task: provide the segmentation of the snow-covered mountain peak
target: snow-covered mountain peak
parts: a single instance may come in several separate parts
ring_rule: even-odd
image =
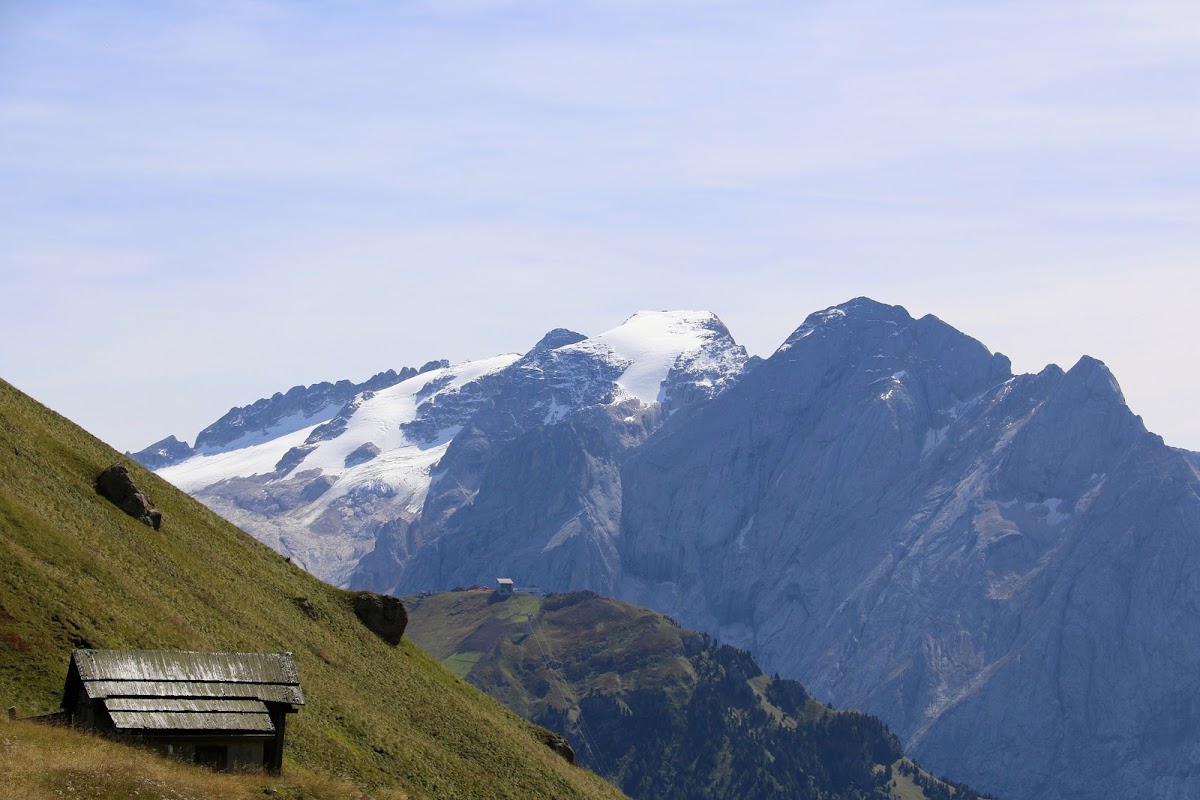
[[[587,339],[586,335],[564,328],[557,328],[548,332],[534,347],[530,352],[530,354],[552,350]]]
[[[623,371],[615,381],[620,399],[635,398],[646,404],[666,401],[669,388],[666,382],[673,369],[684,368],[689,365],[718,370],[724,375],[739,374],[747,359],[744,349],[736,345],[723,323],[710,311],[639,311],[619,326],[582,341],[559,348],[559,352],[587,353],[620,365]]]
[[[653,434],[673,411],[716,396],[739,379],[750,360],[715,314],[701,311],[642,312],[592,338],[561,327],[551,331],[524,355],[508,354],[451,365],[442,360],[417,369],[383,373],[360,385],[344,381],[300,387],[231,411],[203,432],[196,449],[165,440],[137,455],[165,477],[325,579],[341,584],[375,543],[377,530],[398,531],[424,513],[428,502],[446,511],[470,502],[483,467],[500,448],[536,428],[586,418],[618,447],[634,446]]]

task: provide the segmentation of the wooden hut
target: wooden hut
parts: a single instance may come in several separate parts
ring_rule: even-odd
[[[514,583],[512,579],[500,577],[502,578],[497,578],[497,587],[495,591],[497,596],[502,597],[507,597],[512,595],[514,591]]]
[[[147,743],[164,753],[222,770],[257,765],[277,774],[281,767],[287,716],[305,703],[292,653],[210,653],[177,651],[76,649],[72,654],[61,707],[73,725]]]

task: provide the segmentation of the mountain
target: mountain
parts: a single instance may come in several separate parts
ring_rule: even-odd
[[[543,541],[575,507],[597,508],[591,497],[620,498],[602,523],[615,532],[608,576],[594,585],[754,652],[767,669],[803,679],[814,696],[882,717],[913,755],[936,771],[1010,797],[1089,798],[1100,796],[1190,797],[1200,795],[1200,764],[1190,756],[1200,743],[1200,720],[1190,699],[1200,693],[1200,588],[1191,565],[1200,563],[1200,481],[1190,460],[1144,429],[1104,364],[1086,356],[1066,372],[1053,365],[1035,375],[1011,375],[1008,360],[933,317],[913,319],[903,309],[860,299],[813,315],[769,358],[726,392],[668,424],[606,471],[596,468],[589,439],[564,429],[498,456],[473,503],[451,518],[437,550],[417,553],[408,572],[427,586],[453,585],[508,572],[528,583],[558,590],[557,573],[537,570],[515,541]],[[574,473],[556,467],[570,453],[588,470]],[[553,486],[566,487],[546,502],[540,498]]]
[[[1193,452],[1180,449],[1178,451],[1195,469],[1200,470],[1200,452]]]
[[[677,800],[791,798],[872,798],[979,797],[967,787],[944,785],[904,758],[898,741],[877,719],[852,711],[834,711],[813,700],[798,682],[766,676],[747,652],[719,644],[704,634],[686,630],[658,613],[584,591],[542,598],[519,592],[505,599],[485,590],[405,597],[410,613],[409,636],[442,663],[526,718],[566,735],[580,760],[636,799]],[[928,786],[924,792],[913,778]]]
[[[435,443],[441,448],[399,512],[365,494],[349,498],[324,533],[331,543],[359,536],[357,549],[343,545],[346,584],[402,593],[486,582],[504,574],[548,590],[590,589],[645,605],[753,653],[767,670],[802,679],[815,697],[883,718],[911,754],[935,771],[1006,796],[1071,800],[1111,795],[1168,798],[1200,796],[1200,711],[1191,699],[1200,695],[1200,572],[1200,476],[1195,455],[1169,447],[1128,408],[1115,378],[1101,361],[1086,356],[1066,371],[1052,364],[1036,374],[1013,375],[1008,359],[931,315],[916,320],[902,308],[860,298],[810,315],[769,359],[749,359],[711,314],[653,315],[630,322],[655,322],[656,370],[633,397],[618,382],[637,358],[597,358],[596,353],[632,353],[640,332],[622,325],[605,349],[558,330],[527,355],[498,365],[475,385],[473,409],[446,397]],[[267,458],[258,474],[191,490],[265,540],[303,506],[282,496],[307,485],[275,473]],[[251,448],[224,453],[233,469]],[[335,479],[349,483],[352,472],[341,466]],[[651,397],[652,378],[667,377]]]
[[[617,450],[639,444],[670,415],[721,393],[736,381],[751,360],[716,317],[706,312],[639,312],[617,328],[590,338],[564,329],[552,330],[525,355],[509,354],[453,366],[434,361],[419,370],[381,373],[362,385],[344,381],[297,388],[231,412],[198,435],[195,449],[189,452],[169,438],[134,456],[221,514],[315,574],[338,585],[390,583],[407,560],[414,541],[437,538],[439,522],[471,500],[491,456],[521,434],[582,416]],[[166,451],[183,457],[167,463]],[[427,524],[410,531],[419,518]]]
[[[652,606],[754,651],[768,668],[804,677],[813,695],[880,715],[923,764],[1012,797],[1091,798],[1100,796],[1183,797],[1200,795],[1200,765],[1191,755],[1200,742],[1200,719],[1191,700],[1200,689],[1200,584],[1191,565],[1200,563],[1200,484],[1195,471],[1130,411],[1113,376],[1101,362],[1086,356],[1066,372],[1052,365],[1036,375],[1010,376],[1007,361],[931,316],[915,321],[902,309],[861,300],[812,316],[771,358],[733,390],[634,453],[622,471],[621,595]]]
[[[81,733],[0,721],[0,772],[3,796],[57,797],[66,792],[89,797],[188,797],[439,798],[618,798],[621,794],[592,774],[572,766],[545,745],[549,734],[522,720],[455,677],[406,639],[391,647],[360,623],[352,609],[354,595],[320,582],[152,474],[130,463],[133,479],[163,514],[161,529],[148,528],[97,494],[96,475],[122,457],[83,431],[0,380],[0,668],[0,706],[16,706],[21,716],[54,711],[60,703],[70,653],[74,647],[294,652],[307,703],[289,722],[283,779],[229,776],[208,781],[193,769],[115,745],[100,746]]]

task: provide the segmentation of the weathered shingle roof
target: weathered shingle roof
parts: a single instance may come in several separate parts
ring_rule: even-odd
[[[264,702],[275,702],[296,705],[304,705],[304,698],[300,685],[258,684],[233,684],[218,682],[166,681],[100,681],[85,681],[84,690],[90,699],[104,699],[110,697],[169,697],[202,698],[252,697]]]
[[[179,651],[130,650],[96,650],[76,649],[72,655],[82,680],[149,681],[201,681],[227,683],[299,684],[294,658],[290,653],[214,653]]]
[[[279,703],[289,706],[305,704],[294,661],[291,653],[209,653],[176,651],[112,650],[74,650],[63,707],[71,708],[74,693],[81,689],[90,700],[100,700],[117,729],[149,731],[232,731],[248,733],[272,733],[275,729],[265,703]]]
[[[116,728],[126,730],[214,730],[260,732],[269,733],[275,730],[265,704],[257,700],[227,700],[162,698],[107,698],[105,706]]]

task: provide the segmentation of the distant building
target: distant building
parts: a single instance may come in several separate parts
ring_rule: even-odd
[[[514,584],[511,578],[497,578],[497,585],[496,594],[501,597],[512,596],[514,589]]]
[[[128,737],[151,745],[165,754],[221,770],[257,765],[277,774],[281,767],[287,716],[305,704],[292,653],[209,653],[178,651],[76,649],[72,655],[61,705],[71,724],[121,738]]]

